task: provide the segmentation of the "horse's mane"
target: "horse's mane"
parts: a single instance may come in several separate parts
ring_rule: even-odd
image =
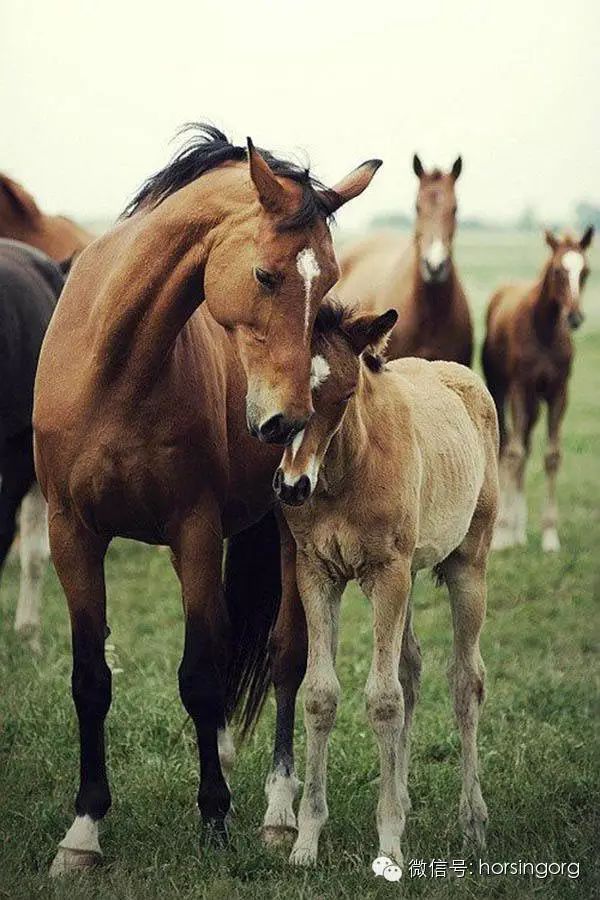
[[[344,326],[348,325],[360,314],[356,306],[343,304],[338,298],[328,295],[319,308],[315,321],[314,332],[317,342],[320,340],[327,341],[328,336],[337,333],[345,338]],[[386,360],[384,356],[370,352],[363,352],[361,358],[369,370],[375,373],[381,372],[385,366]]]
[[[230,142],[223,132],[210,124],[202,123],[189,123],[179,133],[192,132],[191,136],[166,166],[146,180],[122,213],[121,218],[129,218],[142,207],[159,205],[165,199],[209,171],[227,162],[247,160],[248,152],[246,146],[236,146]],[[302,187],[302,202],[299,210],[278,225],[282,231],[305,227],[318,218],[330,219],[332,206],[336,199],[335,192],[327,188],[312,175],[309,170],[289,161],[278,158],[268,151],[257,148],[276,176],[290,179]]]

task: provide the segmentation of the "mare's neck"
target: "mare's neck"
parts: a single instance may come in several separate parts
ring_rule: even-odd
[[[211,250],[236,220],[248,214],[248,205],[240,204],[240,179],[233,167],[226,167],[207,174],[168,198],[154,209],[142,210],[120,226],[116,235],[117,264],[112,267],[100,292],[98,301],[99,325],[97,352],[109,381],[126,369],[128,381],[135,384],[153,379],[159,374],[179,334],[192,314],[204,300],[204,272]],[[106,248],[112,256],[116,248],[109,243]]]

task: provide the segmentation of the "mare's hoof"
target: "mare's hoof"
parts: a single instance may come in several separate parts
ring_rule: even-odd
[[[97,866],[102,863],[102,854],[96,852],[85,850],[79,850],[63,847],[59,847],[56,855],[52,863],[49,871],[50,877],[58,877],[72,873],[80,872]]]
[[[207,819],[203,821],[203,833],[204,843],[208,846],[214,849],[224,849],[229,843],[229,831],[225,820],[221,819]]]
[[[284,825],[275,826],[271,825],[264,825],[261,829],[261,837],[262,841],[266,846],[273,847],[279,846],[291,843],[297,836],[297,828],[292,826]]]

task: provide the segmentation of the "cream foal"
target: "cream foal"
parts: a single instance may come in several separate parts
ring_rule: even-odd
[[[297,580],[307,620],[309,644],[304,700],[307,747],[305,787],[299,810],[297,836],[290,862],[302,865],[316,862],[320,832],[327,818],[326,787],[327,746],[341,692],[335,669],[339,605],[346,582],[355,578],[373,606],[373,659],[366,686],[366,709],[379,744],[381,777],[377,817],[380,853],[402,863],[401,840],[410,803],[407,790],[409,732],[420,678],[420,650],[412,628],[410,594],[417,570],[432,567],[449,588],[454,632],[454,654],[449,675],[462,745],[462,785],[460,821],[465,837],[484,847],[487,812],[478,780],[476,737],[479,709],[484,693],[484,669],[478,644],[486,606],[486,566],[497,509],[498,481],[497,469],[498,429],[494,405],[480,378],[459,364],[406,358],[385,365],[376,354],[396,322],[397,314],[393,309],[381,316],[359,316],[328,301],[317,318],[313,361],[314,417],[286,451],[273,483],[297,546]]]

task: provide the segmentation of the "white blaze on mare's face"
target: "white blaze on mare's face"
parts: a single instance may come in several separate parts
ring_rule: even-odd
[[[320,385],[324,383],[330,373],[330,367],[326,359],[320,355],[316,355],[312,358],[311,365],[311,373],[310,380],[311,390],[316,390]]]
[[[315,255],[313,250],[309,248],[305,248],[299,252],[296,259],[297,269],[304,283],[305,293],[304,337],[307,338],[310,315],[310,294],[313,280],[317,278],[320,274],[320,269]]]
[[[562,256],[562,265],[568,275],[569,282],[572,298],[577,300],[580,290],[580,279],[581,273],[584,267],[584,259],[580,252],[573,250],[569,250]]]
[[[433,269],[436,269],[444,263],[447,257],[447,252],[445,247],[443,241],[439,239],[433,240],[428,249],[426,257],[427,261]]]

